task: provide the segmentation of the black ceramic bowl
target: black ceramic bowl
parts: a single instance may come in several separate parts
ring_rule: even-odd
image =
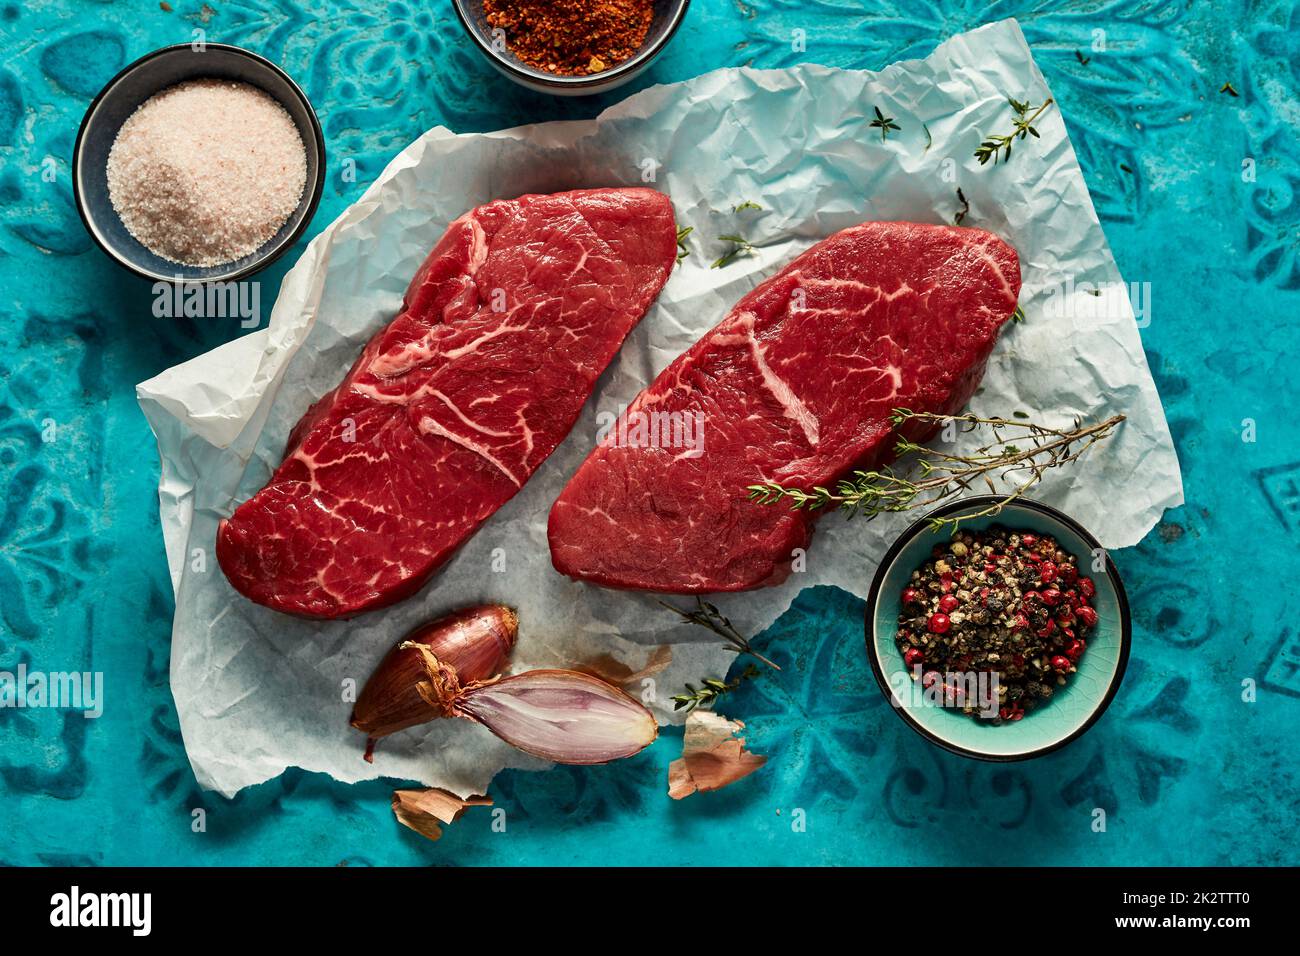
[[[239,280],[265,267],[286,251],[306,229],[319,203],[324,180],[325,152],[321,126],[307,97],[288,75],[270,61],[245,49],[209,42],[200,48],[185,44],[161,48],[128,65],[106,85],[91,104],[81,124],[74,149],[73,182],[76,207],[91,237],[113,260],[144,278],[166,281],[206,282]],[[283,106],[297,127],[307,153],[306,179],[300,204],[278,232],[256,251],[236,261],[212,267],[192,267],[171,262],[152,253],[129,233],[111,204],[107,182],[107,162],[110,149],[123,123],[138,107],[155,94],[184,80],[215,78],[243,82],[263,90]]]
[[[1126,594],[1114,563],[1091,534],[1072,518],[1040,502],[1020,498],[1007,504],[999,515],[963,521],[962,528],[978,530],[995,524],[1052,536],[1066,552],[1075,555],[1081,574],[1091,578],[1096,588],[1092,603],[1099,622],[1086,636],[1087,647],[1067,684],[1055,692],[1050,701],[1027,712],[1022,720],[994,724],[924,700],[895,643],[902,591],[914,570],[930,559],[932,547],[949,539],[948,531],[930,531],[930,518],[978,511],[1001,500],[990,495],[962,498],[939,508],[914,523],[896,541],[879,564],[866,604],[866,637],[868,658],[882,690],[902,719],[924,738],[956,754],[992,761],[1021,760],[1049,753],[1076,739],[1096,723],[1115,696],[1125,672],[1131,645],[1131,619]]]
[[[653,0],[653,20],[642,48],[630,58],[603,72],[588,76],[559,76],[525,65],[493,38],[491,27],[486,22],[482,0],[454,0],[454,6],[465,29],[482,53],[497,70],[516,82],[534,91],[564,96],[579,96],[609,91],[623,85],[647,68],[668,43],[685,16],[690,0]]]

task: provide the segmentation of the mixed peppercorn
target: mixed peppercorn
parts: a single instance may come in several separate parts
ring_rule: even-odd
[[[522,62],[534,68],[558,75],[579,76],[600,73],[631,57],[643,46],[653,19],[653,0],[484,0],[485,19],[491,28],[503,30],[508,49]]]
[[[1085,635],[1097,624],[1097,614],[1091,603],[1096,591],[1093,580],[1080,575],[1075,557],[1064,552],[1053,537],[992,526],[986,530],[958,532],[950,541],[933,549],[930,560],[914,572],[902,596],[896,641],[908,668],[927,688],[949,674],[986,673],[997,676],[997,722],[1020,720],[1027,712],[1049,700],[1057,688],[1064,686],[1086,649]],[[978,702],[956,698],[945,688],[945,703],[975,716],[980,710]]]

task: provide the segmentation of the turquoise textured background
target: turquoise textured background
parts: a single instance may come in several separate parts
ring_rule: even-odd
[[[666,797],[666,769],[681,741],[672,731],[645,755],[612,767],[501,775],[490,793],[508,815],[505,833],[492,832],[488,810],[472,810],[434,845],[396,825],[388,806],[392,781],[349,787],[296,771],[229,801],[198,791],[184,755],[168,685],[171,598],[156,511],[156,450],[133,396],[133,384],[241,333],[229,323],[152,319],[148,285],[118,270],[90,244],[72,205],[68,166],[77,125],[91,97],[127,61],[204,29],[209,40],[245,45],[279,61],[304,87],[322,115],[332,171],[313,234],[356,198],[401,146],[435,123],[470,132],[553,118],[587,117],[622,96],[562,102],[521,91],[489,70],[462,34],[447,3],[269,0],[138,2],[0,0],[0,284],[4,346],[0,354],[0,669],[103,670],[107,711],[97,722],[56,711],[0,711],[0,863],[147,864],[1152,864],[1295,863],[1300,664],[1296,550],[1300,543],[1300,462],[1294,418],[1300,333],[1300,18],[1294,0],[1120,0],[936,3],[919,0],[697,0],[666,54],[631,89],[732,65],[779,67],[803,60],[867,69],[927,53],[942,39],[990,20],[1016,15],[1058,100],[1125,279],[1152,283],[1152,323],[1142,333],[1186,474],[1187,498],[1140,546],[1116,554],[1136,613],[1133,662],[1113,707],[1090,733],[1063,751],[1025,765],[983,765],[939,752],[890,714],[864,663],[860,601],[830,589],[805,592],[764,638],[785,671],[749,684],[722,709],[748,722],[751,748],[771,758],[765,769],[727,790],[674,803]],[[264,306],[297,254],[300,247],[262,277]],[[207,809],[207,832],[192,833],[192,811]],[[792,30],[806,31],[806,53],[791,52]],[[1107,810],[1106,833],[1091,830],[1095,807]],[[355,182],[340,178],[345,158],[356,161]],[[1256,681],[1258,700],[1242,701],[1245,679]]]

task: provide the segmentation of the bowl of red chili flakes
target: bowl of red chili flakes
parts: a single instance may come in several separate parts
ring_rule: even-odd
[[[493,67],[515,82],[534,91],[564,96],[588,95],[612,90],[644,71],[667,45],[685,17],[690,0],[517,0],[454,0],[454,8],[471,39]]]
[[[1131,620],[1126,594],[1113,561],[1092,534],[1069,516],[1040,502],[1020,498],[1007,504],[998,512],[935,528],[935,521],[989,510],[1002,499],[979,495],[951,502],[918,520],[899,537],[879,565],[867,600],[866,627],[868,657],[879,684],[901,718],[922,736],[955,754],[993,761],[1021,760],[1049,753],[1078,738],[1098,721],[1117,692],[1126,668],[1131,642]]]

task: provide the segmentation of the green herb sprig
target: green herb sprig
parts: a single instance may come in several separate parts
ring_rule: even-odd
[[[675,695],[671,698],[674,702],[674,710],[684,710],[688,713],[700,707],[707,709],[711,708],[721,696],[738,688],[743,681],[758,676],[761,672],[752,664],[747,664],[743,672],[730,682],[709,678],[704,679],[698,689],[691,683],[684,684],[688,693]]]
[[[739,654],[748,654],[776,670],[782,670],[779,666],[753,649],[750,641],[735,628],[727,617],[721,613],[717,607],[697,596],[695,609],[684,610],[661,599],[656,599],[658,603],[672,611],[688,622],[707,628],[720,636]]]
[[[690,226],[678,227],[676,240],[678,248],[677,259],[677,263],[679,264],[690,255],[690,249],[686,244],[686,240],[693,231],[694,227]]]
[[[886,142],[890,131],[901,131],[901,127],[894,121],[894,117],[886,117],[877,105],[874,109],[876,119],[870,122],[869,128],[880,128],[882,142]]]
[[[740,257],[754,254],[755,248],[746,238],[738,234],[727,234],[718,236],[718,240],[731,243],[731,248],[711,264],[711,269],[723,268]],[[732,206],[733,213],[738,213],[749,210],[763,210],[762,205],[748,199]]]
[[[1054,103],[1054,99],[1050,98],[1040,106],[1036,108],[1012,98],[1007,99],[1016,116],[1013,131],[1008,135],[994,135],[984,140],[977,149],[974,154],[980,164],[984,165],[991,161],[996,165],[1000,158],[1004,163],[1010,160],[1014,141],[1024,139],[1029,135],[1039,139],[1039,133],[1032,124]]]
[[[732,248],[717,259],[711,265],[712,269],[722,268],[744,255],[753,255],[756,249],[745,237],[735,234],[719,235],[718,240],[733,243]]]
[[[835,505],[850,518],[860,513],[870,518],[883,513],[930,508],[982,482],[998,501],[974,512],[932,519],[928,525],[934,532],[949,526],[954,533],[963,521],[997,514],[1043,479],[1048,470],[1077,460],[1094,445],[1111,436],[1126,417],[1118,414],[1100,423],[1085,425],[1078,418],[1071,429],[1058,429],[1027,421],[964,415],[941,415],[894,408],[891,420],[896,429],[909,421],[932,427],[953,423],[965,433],[982,428],[990,431],[992,439],[969,454],[961,455],[923,446],[900,436],[893,450],[899,459],[911,458],[917,476],[912,479],[891,468],[854,472],[851,478],[840,481],[833,490],[818,486],[808,489],[784,486],[770,479],[747,487],[749,499],[763,506],[786,502],[791,509],[814,511]]]

